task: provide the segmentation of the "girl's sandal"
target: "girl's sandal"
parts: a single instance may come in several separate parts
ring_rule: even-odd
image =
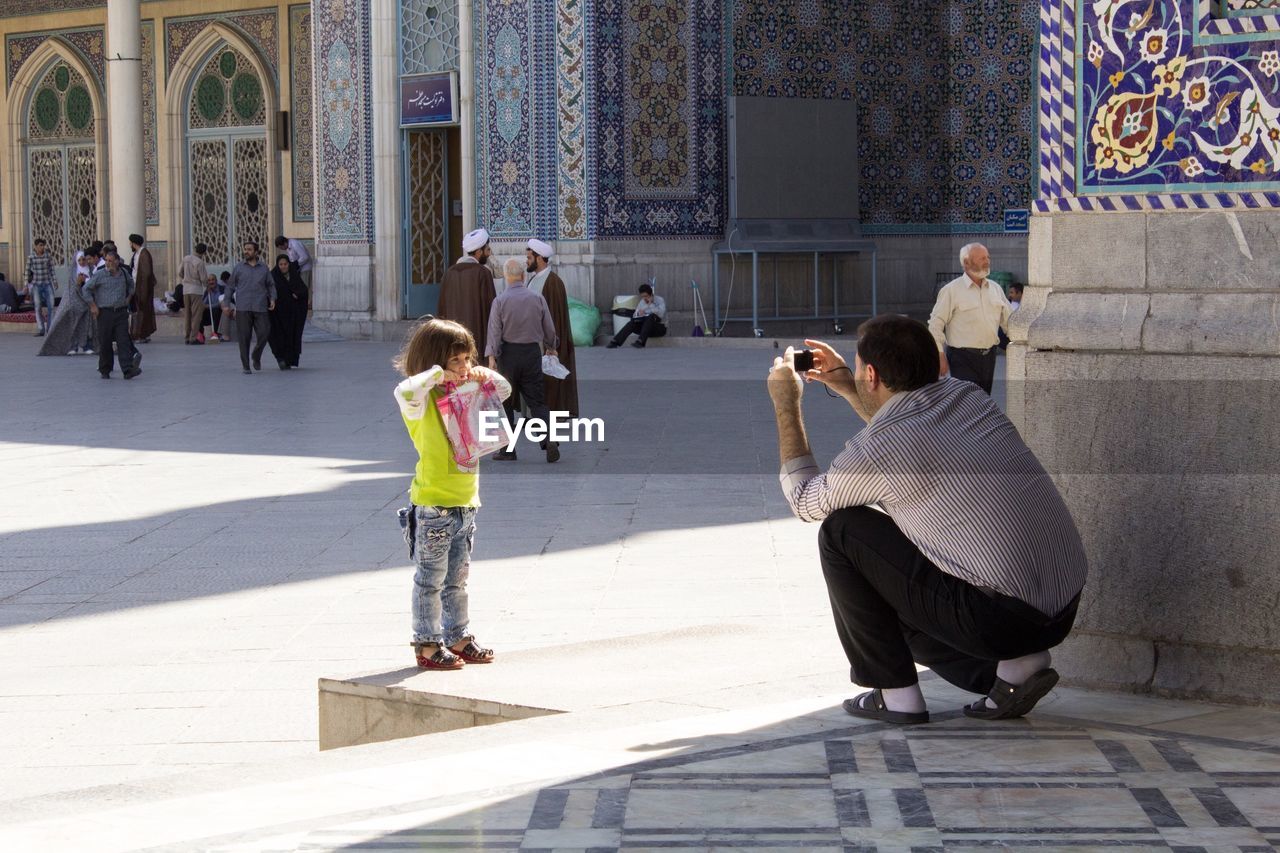
[[[444,646],[438,646],[432,654],[426,655],[426,647],[421,645],[415,645],[415,651],[417,664],[420,668],[438,670],[456,670],[461,668],[465,665],[463,659]]]
[[[449,650],[468,663],[479,664],[485,664],[493,662],[495,655],[494,650],[481,647],[474,642],[474,638],[466,638],[466,645],[461,648],[453,648]]]

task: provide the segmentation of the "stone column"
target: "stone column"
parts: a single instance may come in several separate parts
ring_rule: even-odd
[[[400,38],[396,0],[382,0],[371,4],[371,82],[373,110],[373,180],[376,201],[374,209],[375,273],[374,320],[393,321],[401,319],[402,310],[403,240],[403,215],[400,113],[398,85],[399,75],[397,46]]]
[[[1280,69],[1280,23],[1252,14],[1241,0],[1218,4],[1155,0],[1153,15],[1116,18],[1114,5],[1049,0],[1041,5],[1040,193],[1031,225],[1028,287],[1010,328],[1008,410],[1025,438],[1053,475],[1080,530],[1091,565],[1074,634],[1056,654],[1059,671],[1076,684],[1233,701],[1280,702],[1280,639],[1275,616],[1280,597],[1280,553],[1273,546],[1280,528],[1280,283],[1280,230],[1276,228],[1280,167],[1270,149],[1280,137],[1280,102],[1267,81]]]
[[[108,145],[110,200],[108,233],[122,248],[127,249],[128,235],[134,233],[145,234],[146,217],[144,195],[145,181],[142,120],[142,76],[140,0],[109,0],[107,5],[106,54]]]

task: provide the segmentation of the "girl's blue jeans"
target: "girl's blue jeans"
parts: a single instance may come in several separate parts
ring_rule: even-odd
[[[416,559],[412,608],[414,644],[439,644],[451,646],[469,636],[468,594],[466,589],[475,529],[476,508],[413,506],[414,522],[407,536],[410,540],[411,553]]]

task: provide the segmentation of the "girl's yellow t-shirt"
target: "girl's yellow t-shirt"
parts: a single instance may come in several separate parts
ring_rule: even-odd
[[[478,470],[467,472],[460,470],[454,460],[452,451],[436,401],[442,393],[438,386],[445,372],[441,366],[435,366],[426,371],[406,379],[395,388],[395,396],[405,424],[419,457],[409,492],[412,503],[421,506],[458,507],[480,508]],[[499,374],[489,371],[485,374],[496,383],[500,397],[505,400],[510,394],[510,385]]]

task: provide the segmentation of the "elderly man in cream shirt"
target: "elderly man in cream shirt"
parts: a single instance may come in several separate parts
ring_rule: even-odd
[[[992,388],[1000,330],[1007,332],[1008,319],[1013,310],[999,285],[988,280],[990,273],[990,257],[986,247],[978,243],[970,243],[960,250],[960,260],[965,273],[940,289],[928,326],[939,348],[943,372],[949,367],[951,375],[955,378],[973,382],[990,395]]]

